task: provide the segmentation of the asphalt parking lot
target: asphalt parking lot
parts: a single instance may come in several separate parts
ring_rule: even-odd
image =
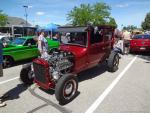
[[[19,80],[19,76],[20,70],[22,66],[20,65],[5,69],[4,70],[4,77],[0,78],[0,94],[8,94],[11,96],[6,100],[7,106],[0,109],[0,113],[93,113],[91,112],[98,113],[150,113],[150,86],[149,82],[150,78],[150,55],[124,55],[120,61],[119,69],[116,73],[111,73],[107,72],[105,64],[96,67],[82,73],[78,76],[79,82],[79,87],[77,96],[73,101],[66,105],[62,106],[59,105],[55,98],[54,91],[45,91],[39,88],[35,85],[28,87],[24,86]]]

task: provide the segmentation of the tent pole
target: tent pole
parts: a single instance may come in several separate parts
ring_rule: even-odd
[[[52,34],[52,28],[51,31],[51,40],[53,35]]]

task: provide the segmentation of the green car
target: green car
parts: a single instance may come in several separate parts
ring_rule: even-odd
[[[3,49],[3,65],[4,67],[8,67],[12,65],[14,62],[23,60],[33,58],[38,57],[40,54],[38,50],[36,41],[34,40],[33,36],[28,36],[26,37],[22,37],[14,39],[13,41],[4,48]],[[49,49],[59,48],[57,47],[59,47],[59,43],[58,41],[54,41],[50,39],[47,38],[48,44],[49,45]]]

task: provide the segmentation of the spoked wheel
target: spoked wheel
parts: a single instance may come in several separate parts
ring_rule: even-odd
[[[4,56],[3,59],[3,67],[6,68],[12,66],[13,62],[13,59],[12,58],[8,56]]]
[[[56,85],[55,94],[56,98],[59,102],[62,106],[63,105],[69,103],[76,95],[78,87],[78,84],[77,77],[71,74],[67,74],[65,75],[64,75],[61,77]]]
[[[107,62],[108,64],[108,71],[113,72],[114,72],[118,70],[119,62],[119,57],[118,53],[117,53],[113,51],[112,51],[109,57]]]

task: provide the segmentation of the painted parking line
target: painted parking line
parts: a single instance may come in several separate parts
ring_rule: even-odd
[[[85,113],[93,113],[96,109],[102,102],[105,98],[111,91],[123,76],[132,65],[135,61],[137,58],[137,56],[135,56],[132,60],[126,67],[118,76],[105,90],[97,99],[89,108]]]
[[[10,79],[0,82],[0,86],[1,85],[14,80],[19,79],[19,77],[15,77],[15,78]]]

